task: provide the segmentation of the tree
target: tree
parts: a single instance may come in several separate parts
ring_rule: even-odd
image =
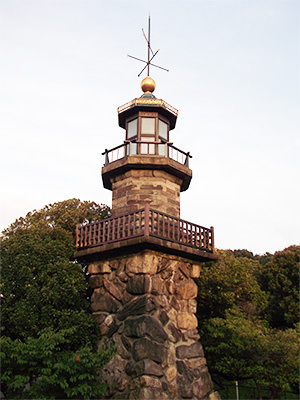
[[[297,329],[290,329],[285,331],[275,330],[268,327],[267,323],[254,317],[249,318],[236,308],[226,311],[226,318],[213,318],[209,320],[207,327],[207,332],[209,339],[205,349],[208,361],[212,366],[212,372],[216,372],[221,375],[230,380],[254,379],[261,400],[261,385],[270,389],[270,399],[278,399],[284,390],[297,390],[299,358],[299,341]]]
[[[90,313],[89,302],[87,298],[87,283],[80,264],[71,261],[74,250],[74,235],[76,223],[98,219],[109,214],[109,207],[73,199],[47,206],[41,210],[28,213],[25,218],[21,218],[4,231],[1,240],[1,291],[2,332],[1,341],[2,383],[1,390],[10,398],[90,398],[104,393],[104,385],[99,382],[98,371],[101,365],[109,359],[111,351],[97,350],[97,344],[99,340],[99,327]]]
[[[27,229],[34,226],[40,226],[52,228],[59,227],[68,232],[71,232],[75,239],[75,228],[77,224],[88,223],[98,220],[104,219],[110,217],[110,208],[103,204],[98,204],[94,202],[86,201],[81,202],[78,198],[71,199],[47,205],[42,210],[34,210],[28,213],[25,218],[21,217],[9,226],[3,233],[4,237],[6,238],[12,235],[16,231],[20,229]]]
[[[268,294],[268,313],[271,326],[281,328],[292,328],[299,320],[299,272],[300,250],[300,246],[291,246],[281,251],[276,252],[271,258],[259,271],[258,278],[264,291]]]
[[[198,302],[197,313],[200,321],[205,321],[213,317],[224,317],[226,310],[232,308],[235,304],[242,310],[250,314],[263,314],[267,304],[267,299],[266,295],[261,289],[255,274],[260,268],[259,262],[245,257],[235,257],[231,250],[217,250],[218,262],[210,262],[203,264],[201,275],[197,281],[198,289]]]
[[[294,264],[295,256],[293,247],[281,258],[282,254],[275,253],[267,264],[260,264],[256,257],[246,250],[236,251],[218,251],[219,258],[217,262],[204,264],[201,275],[197,282],[199,288],[197,313],[199,321],[199,330],[210,370],[215,375],[231,380],[253,379],[260,393],[261,384],[269,388],[271,398],[277,398],[283,390],[296,390],[297,370],[299,363],[298,342],[296,329],[290,329],[286,331],[275,329],[269,325],[270,317],[268,311],[284,303],[286,307],[286,312],[291,309],[282,300],[287,298],[277,292],[277,297],[265,292],[260,284],[263,279],[267,282],[277,282],[275,271],[282,284],[277,287],[284,293],[293,293],[290,282],[295,282],[291,278],[294,274]],[[285,267],[284,273],[278,268],[278,264]],[[284,281],[288,287],[282,287]],[[272,308],[267,300],[272,301]],[[274,283],[274,294],[277,286]],[[290,315],[297,316],[291,311]],[[271,271],[266,272],[269,266]]]

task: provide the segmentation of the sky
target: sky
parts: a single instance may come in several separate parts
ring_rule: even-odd
[[[125,132],[118,126],[117,107],[141,95],[139,72],[144,64],[129,58],[127,54],[146,59],[147,49],[141,28],[147,31],[148,15],[151,14],[151,43],[153,50],[161,49],[155,59],[155,63],[169,69],[169,73],[153,67],[149,72],[156,83],[155,96],[164,100],[179,110],[176,127],[170,134],[170,140],[183,151],[190,151],[193,157],[190,166],[194,173],[190,188],[181,194],[181,218],[206,227],[215,226],[215,247],[223,249],[247,249],[257,254],[272,253],[300,242],[300,205],[299,40],[299,0],[119,0],[0,0],[0,133],[1,137],[0,156],[1,183],[0,212],[0,230],[4,229],[17,218],[51,203],[73,198],[111,205],[111,192],[103,188],[101,178],[102,152],[123,143]]]

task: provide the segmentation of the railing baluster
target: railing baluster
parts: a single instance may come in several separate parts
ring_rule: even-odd
[[[149,211],[150,213],[149,209],[150,211],[149,203],[146,203],[145,206],[145,220],[144,225],[145,223],[144,230],[144,234],[147,239],[149,236],[149,223],[150,219],[149,216],[150,218]]]
[[[133,222],[133,233],[135,236],[136,232],[136,213],[134,213]]]
[[[215,252],[213,251],[215,250],[214,243],[214,227],[212,226],[210,227],[211,231],[211,251]]]

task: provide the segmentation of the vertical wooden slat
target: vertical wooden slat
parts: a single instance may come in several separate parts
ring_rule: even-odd
[[[214,253],[215,248],[214,245],[215,247],[214,242],[214,227],[212,226],[210,227],[211,231],[211,249]]]
[[[206,248],[207,248],[207,233],[206,229],[203,229],[203,247]]]
[[[150,214],[150,208],[149,203],[145,203],[145,221],[144,234],[146,238],[149,238],[149,223],[150,219],[149,216],[150,218],[149,212]]]
[[[136,232],[136,213],[134,213],[133,218],[133,233],[135,236]]]
[[[79,236],[80,224],[77,224],[76,227],[76,237],[75,246],[76,248],[80,247],[79,238]]]
[[[104,239],[103,239],[105,243],[111,240],[113,235],[114,235],[114,227],[112,227],[113,223],[113,220],[108,220],[104,227]]]
[[[167,238],[170,239],[171,239],[171,235],[170,222],[170,218],[171,217],[167,216]]]
[[[89,231],[88,242],[88,246],[91,246],[92,242],[93,226],[94,225],[89,225],[88,227]]]
[[[87,245],[87,228],[85,225],[83,230],[84,234],[84,247],[88,246]]]

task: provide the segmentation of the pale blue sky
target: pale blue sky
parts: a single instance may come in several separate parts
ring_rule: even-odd
[[[127,53],[142,58],[146,57],[147,51],[141,29],[146,29],[149,12],[152,20],[152,48],[162,48],[156,58],[157,63],[170,69],[169,73],[154,68],[151,73],[157,84],[156,95],[180,110],[177,125],[171,136],[174,145],[193,154],[191,165],[193,176],[190,189],[181,195],[181,217],[198,224],[215,227],[216,244],[218,248],[245,248],[256,253],[272,252],[300,242],[299,190],[299,0],[242,0],[170,1],[32,0],[0,0],[0,80],[1,186],[2,190],[0,224],[1,229],[29,211],[41,208],[46,204],[74,197],[111,204],[111,192],[103,189],[101,179],[102,151],[122,143],[125,133],[117,124],[117,107],[141,94],[139,72],[143,64],[126,57]]]

